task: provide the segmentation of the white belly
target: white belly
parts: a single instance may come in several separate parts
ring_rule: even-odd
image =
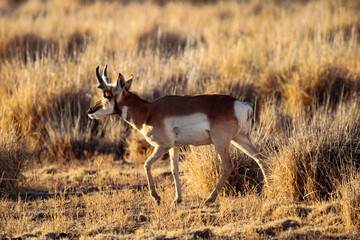
[[[186,116],[179,116],[167,118],[164,121],[165,125],[170,137],[173,142],[174,146],[193,145],[201,145],[210,144],[211,142],[209,133],[210,129],[210,124],[209,120],[205,114],[199,113],[195,113],[197,114],[193,114]]]

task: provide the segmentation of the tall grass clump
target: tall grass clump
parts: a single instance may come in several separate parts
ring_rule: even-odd
[[[343,169],[346,174],[343,178],[338,184],[337,188],[336,197],[340,203],[340,211],[342,219],[348,228],[355,230],[360,227],[360,178],[358,170],[356,170],[359,166],[350,167],[350,165],[347,169]]]
[[[197,44],[195,40],[190,38],[183,37],[178,33],[162,31],[157,25],[149,31],[142,34],[138,37],[138,51],[143,52],[147,50],[151,50],[154,52],[158,52],[161,56],[166,57],[175,56],[179,54],[184,52],[186,47],[195,47]]]
[[[126,143],[125,152],[126,150],[125,158],[128,162],[135,163],[144,163],[146,159],[150,156],[154,148],[148,143],[147,143],[142,134],[141,134],[135,130],[132,130],[128,137],[126,139]]]
[[[113,154],[119,157],[123,155],[124,151],[124,140],[123,136],[127,136],[127,130],[119,118],[113,117],[99,121],[89,119],[86,112],[88,107],[92,104],[92,100],[85,89],[77,88],[72,85],[68,91],[63,90],[60,94],[53,95],[47,102],[48,104],[42,106],[46,107],[39,113],[39,118],[43,126],[39,140],[42,147],[43,158],[55,162],[67,162],[75,159],[82,160],[87,159],[93,155],[105,153]]]
[[[45,57],[53,56],[58,53],[59,46],[57,41],[52,39],[48,39],[38,36],[35,34],[30,32],[22,35],[18,35],[9,40],[5,45],[3,49],[1,49],[0,56],[3,60],[19,61],[26,63],[30,61],[34,61],[39,60]]]
[[[213,191],[221,176],[222,170],[220,159],[213,146],[202,146],[198,147],[190,146],[184,150],[182,156],[184,167],[184,178],[189,191],[198,196],[205,198]],[[231,156],[235,167],[226,184],[225,188],[225,193],[235,193],[240,192],[244,193],[250,190],[260,191],[263,185],[263,176],[256,162],[242,153],[236,150],[237,151],[232,151]]]
[[[16,133],[16,129],[8,128],[8,124],[1,120],[0,131],[0,196],[6,196],[15,197],[20,190],[19,186],[23,183],[25,179],[23,175],[26,165],[30,159],[33,155],[27,145],[23,138],[19,138]]]
[[[270,192],[270,196],[287,200],[299,201],[300,200],[316,200],[327,199],[335,194],[338,190],[338,182],[345,181],[349,169],[356,171],[359,169],[360,149],[359,142],[360,138],[359,113],[359,103],[356,99],[351,102],[344,102],[334,110],[324,107],[320,108],[315,112],[313,117],[306,120],[295,123],[289,137],[284,137],[278,144],[279,150],[271,156],[273,167],[271,177]]]

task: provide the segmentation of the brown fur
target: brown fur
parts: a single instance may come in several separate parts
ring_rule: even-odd
[[[140,97],[133,93],[124,91],[121,101],[118,104],[118,110],[125,106],[129,107],[127,120],[132,119],[137,129],[140,130],[143,124],[153,126],[161,127],[162,121],[158,121],[167,117],[176,116],[184,116],[196,113],[203,113],[207,115],[211,122],[217,122],[238,121],[234,115],[234,103],[236,99],[230,96],[224,95],[195,95],[175,96],[177,95],[166,96],[152,102],[148,102],[140,98]],[[121,117],[121,112],[119,114]]]

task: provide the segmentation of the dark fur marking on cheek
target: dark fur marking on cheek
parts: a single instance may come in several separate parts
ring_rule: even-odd
[[[99,102],[96,102],[94,106],[90,107],[87,112],[89,114],[91,114],[95,112],[99,109],[103,107],[103,105],[102,101],[97,101]]]

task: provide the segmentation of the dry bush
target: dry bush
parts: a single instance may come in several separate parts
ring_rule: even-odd
[[[65,50],[65,56],[69,57],[70,58],[75,58],[79,54],[84,52],[89,41],[91,41],[92,37],[92,36],[89,30],[83,33],[79,31],[76,31],[70,35],[67,40]]]
[[[336,37],[340,36],[345,42],[349,41],[353,38],[357,43],[360,43],[360,19],[359,19],[355,22],[345,24],[338,26],[336,26],[328,30],[326,34],[326,40],[330,42],[334,41]]]
[[[338,188],[337,197],[340,201],[341,205],[341,213],[344,223],[350,228],[359,228],[360,224],[360,177],[358,171],[352,171],[359,167],[355,167],[343,171],[347,173],[339,184]]]
[[[19,5],[24,3],[28,0],[6,0],[8,5]]]
[[[14,129],[9,128],[9,124],[5,124],[1,119],[0,136],[0,196],[7,196],[16,197],[19,191],[19,183],[22,183],[24,180],[23,172],[28,161],[32,157],[32,153],[30,151],[27,147],[23,138],[19,138],[16,133]]]
[[[44,38],[37,35],[33,33],[29,33],[22,35],[18,35],[11,39],[6,42],[0,49],[0,58],[15,61],[20,61],[26,63],[39,60],[45,58],[59,59],[60,52],[59,50],[61,45],[59,41],[49,38]],[[65,58],[75,59],[79,54],[84,52],[88,43],[91,39],[91,34],[88,30],[83,33],[79,31],[75,31],[65,40],[63,54]]]
[[[273,98],[277,101],[281,101],[281,100],[283,96],[283,91],[281,86],[285,83],[289,76],[288,70],[283,70],[277,71],[273,69],[268,69],[266,73],[264,73],[264,76],[260,78],[260,80],[258,84],[258,88],[260,89],[260,96],[265,99],[272,98]]]
[[[150,156],[153,150],[153,147],[148,143],[147,143],[142,134],[141,134],[136,130],[133,129],[130,134],[126,139],[127,146],[125,148],[126,155],[125,156],[125,160],[132,163],[144,163],[146,159]]]
[[[153,151],[154,147],[149,144],[145,139],[143,135],[133,128],[130,133],[126,138],[126,145],[124,149],[125,153],[124,159],[129,162],[132,163],[138,164],[139,163],[144,163],[146,159],[150,156]],[[168,153],[167,153],[163,155],[162,159],[164,160],[168,159]]]
[[[186,89],[188,85],[188,79],[186,75],[182,74],[178,74],[176,75],[172,75],[168,78],[164,79],[160,78],[161,84],[157,84],[158,86],[154,88],[152,92],[147,92],[141,97],[149,101],[153,101],[161,97],[168,95],[175,94],[178,92],[184,92]]]
[[[162,29],[157,26],[148,31],[142,34],[138,37],[138,49],[141,53],[149,49],[153,51],[159,51],[159,54],[165,57],[169,57],[173,55],[177,55],[180,53],[184,52],[186,47],[195,47],[197,44],[195,40],[193,39],[182,37],[180,34],[172,32],[166,32],[162,31]]]
[[[111,118],[106,120],[101,124],[96,120],[89,120],[86,112],[92,101],[85,89],[79,89],[75,90],[71,88],[67,91],[63,90],[60,94],[52,96],[39,114],[43,128],[39,141],[43,147],[43,152],[44,158],[52,161],[61,162],[61,160],[70,161],[74,159],[80,159],[87,158],[96,153],[112,153],[119,157],[123,155],[123,151],[124,144],[121,135],[125,134],[120,119]],[[118,134],[114,136],[114,132]]]
[[[359,168],[360,148],[358,144],[360,135],[358,102],[350,104],[346,102],[333,112],[324,108],[317,111],[314,115],[313,119],[296,124],[291,132],[291,136],[279,144],[279,151],[272,156],[273,164],[270,189],[270,196],[293,200],[303,200],[314,199],[318,200],[329,197],[337,191],[337,183],[342,181],[345,174],[344,169],[353,168]]]
[[[260,78],[256,86],[258,101],[257,109],[261,110],[263,105],[272,100],[277,105],[282,106],[283,110],[277,114],[284,114],[295,118],[298,114],[309,117],[315,111],[314,107],[327,105],[332,108],[336,108],[341,101],[346,100],[360,93],[360,80],[357,74],[350,71],[348,69],[332,65],[309,67],[303,66],[293,66],[283,69],[268,69]]]
[[[222,172],[221,164],[218,156],[213,146],[202,146],[198,147],[190,146],[183,152],[182,156],[184,167],[184,177],[187,186],[192,193],[204,198],[208,196],[213,190],[218,182]],[[243,154],[237,151],[231,154],[235,167],[225,186],[225,192],[230,193],[245,192],[256,189],[257,191],[261,190],[263,183],[263,177],[259,168],[256,162]]]
[[[3,1],[4,6],[2,9],[0,4],[0,13],[4,14],[8,14],[11,13],[18,8],[23,4],[27,2],[27,0],[5,0]]]
[[[8,41],[1,50],[0,55],[1,58],[10,60],[19,61],[26,63],[30,61],[35,61],[41,59],[45,57],[52,57],[58,53],[58,49],[59,47],[58,42],[52,39],[48,39],[40,37],[33,33],[28,33],[16,36]]]
[[[47,159],[53,161],[68,159],[75,157],[80,157],[84,150],[88,150],[93,148],[93,146],[87,146],[90,141],[85,141],[92,133],[96,132],[95,126],[89,127],[86,111],[87,107],[90,106],[91,100],[84,90],[74,90],[71,86],[69,90],[62,89],[58,94],[50,93],[54,89],[50,89],[46,95],[42,95],[40,91],[34,93],[34,95],[26,96],[23,95],[19,102],[12,100],[13,110],[6,113],[5,118],[10,119],[13,123],[22,127],[17,130],[19,135],[29,135],[28,140],[33,142],[35,146],[39,148],[42,155],[41,160]],[[33,101],[27,101],[25,106],[24,101],[28,96]],[[18,94],[9,97],[17,97]],[[17,110],[21,107],[22,111]]]
[[[92,103],[92,99],[88,93],[87,89],[79,88],[73,85],[54,88],[49,87],[46,93],[36,87],[36,91],[32,93],[28,92],[23,95],[21,91],[26,91],[26,86],[14,94],[4,97],[2,102],[7,102],[5,110],[4,118],[11,122],[10,126],[17,125],[18,127],[16,133],[19,137],[25,137],[27,141],[31,142],[40,152],[40,161],[61,162],[67,162],[76,159],[82,160],[90,157],[95,154],[106,153],[112,153],[119,157],[123,155],[124,149],[124,141],[122,135],[126,135],[126,128],[123,128],[120,119],[111,118],[107,119],[101,123],[95,120],[90,120],[87,115],[87,110]]]
[[[346,69],[339,68],[334,66],[327,66],[324,70],[320,72],[313,86],[308,86],[305,91],[314,100],[312,101],[321,106],[329,104],[332,108],[337,107],[340,102],[344,100],[347,100],[355,95],[360,94],[360,77]]]
[[[38,104],[40,111],[38,111],[40,122],[37,123],[42,125],[42,129],[37,131],[41,133],[39,141],[43,148],[44,159],[49,159],[52,161],[70,160],[74,158],[80,158],[84,151],[91,151],[95,150],[95,146],[91,142],[89,138],[92,134],[96,133],[96,124],[89,125],[90,122],[87,117],[86,111],[87,107],[91,105],[91,100],[84,90],[73,90],[71,87],[68,91],[64,90],[59,94],[55,94],[48,99],[45,104],[41,103]]]

